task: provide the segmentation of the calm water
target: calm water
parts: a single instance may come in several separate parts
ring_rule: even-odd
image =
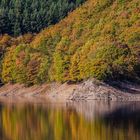
[[[94,103],[72,103],[63,105],[63,104],[50,105],[46,104],[9,104],[11,103],[0,104],[0,140],[140,140],[140,103],[117,103],[113,102],[109,103],[98,102]]]

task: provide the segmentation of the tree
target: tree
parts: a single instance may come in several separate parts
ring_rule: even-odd
[[[0,5],[0,34],[2,34],[6,33],[10,35],[17,36],[26,33],[30,33],[28,32],[34,33],[38,32],[42,29],[52,24],[54,24],[56,23],[66,16],[68,12],[73,10],[74,9],[83,2],[86,0],[82,0],[82,1],[77,3],[77,1],[59,0],[58,1],[54,0],[9,0],[1,0]]]

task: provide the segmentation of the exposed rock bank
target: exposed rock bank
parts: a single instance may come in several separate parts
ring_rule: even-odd
[[[79,84],[70,84],[64,83],[66,84],[58,84],[54,83],[50,84],[46,84],[38,86],[26,87],[23,85],[16,84],[14,85],[9,84],[5,85],[0,88],[0,99],[3,100],[18,101],[33,101],[40,102],[44,101],[44,102],[48,101],[53,102],[62,102],[73,101],[77,101],[86,100],[84,101],[93,100],[104,100],[123,101],[140,101],[140,85],[134,85],[130,83],[115,82],[111,85],[99,82],[95,80],[88,80]]]
[[[89,80],[81,84],[77,87],[72,94],[69,99],[78,101],[79,100],[105,100],[122,101],[140,101],[140,85],[133,85],[132,83],[124,82],[126,83],[120,82],[112,82],[111,85],[103,83],[93,80]]]

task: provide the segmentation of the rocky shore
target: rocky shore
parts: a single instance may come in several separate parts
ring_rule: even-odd
[[[126,82],[113,82],[110,84],[103,83],[93,79],[91,79],[78,84],[70,84],[66,83],[62,84],[58,84],[54,83],[50,84],[38,85],[30,87],[25,87],[24,85],[14,84],[15,85],[9,84],[5,85],[0,88],[0,100],[6,100],[18,102],[24,101],[47,102],[45,101],[52,102],[60,102],[79,101],[85,101],[98,100],[102,100],[109,101],[107,100],[118,101],[140,101],[140,85],[138,85]]]
[[[78,87],[73,93],[70,97],[71,100],[77,100],[75,101],[82,100],[104,100],[121,101],[140,101],[140,85],[138,85],[126,82],[112,82],[111,84],[107,84],[93,80],[88,80],[78,86]]]

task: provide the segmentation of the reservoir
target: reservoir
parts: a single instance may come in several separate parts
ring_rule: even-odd
[[[99,102],[93,101],[91,102],[74,102],[63,104],[31,103],[0,103],[0,140],[140,140],[140,102]]]

